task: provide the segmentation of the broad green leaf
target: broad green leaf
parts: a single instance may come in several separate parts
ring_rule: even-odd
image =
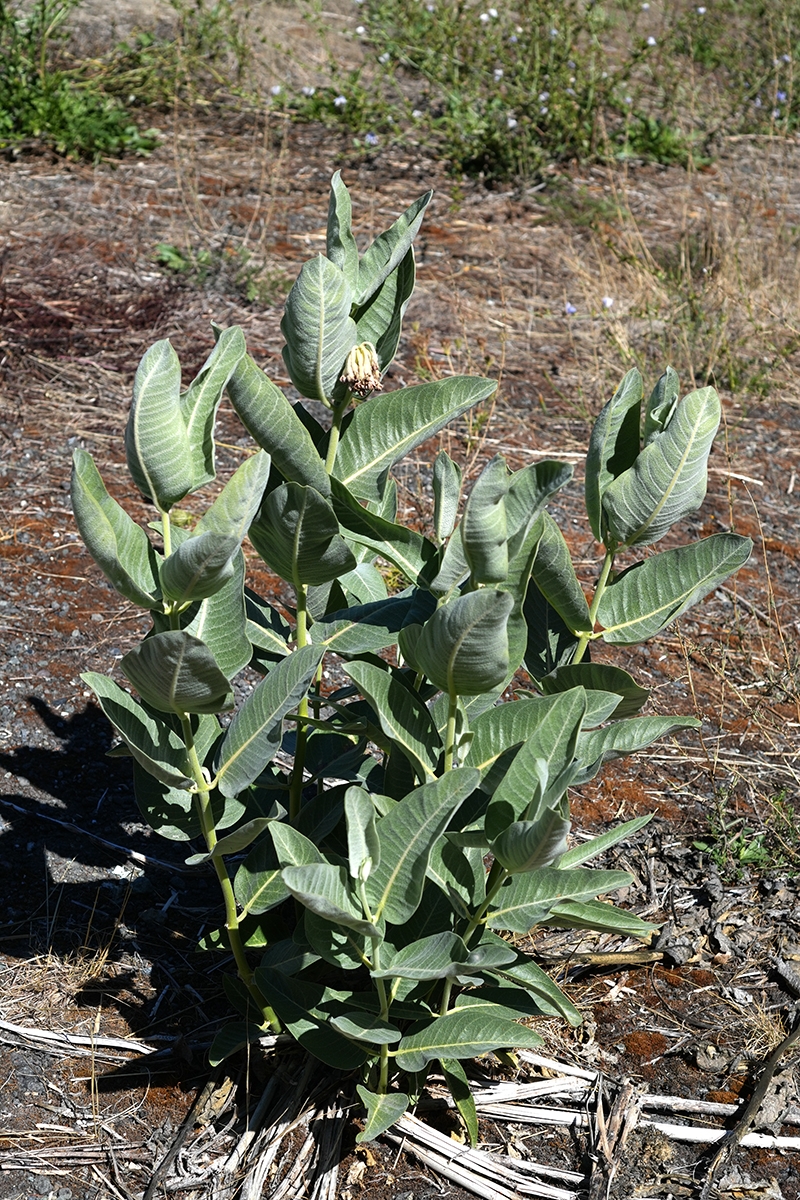
[[[518,548],[509,562],[509,570],[506,580],[498,586],[498,590],[512,596],[513,604],[508,620],[507,629],[509,648],[509,664],[506,677],[498,687],[498,697],[512,680],[518,668],[522,665],[526,652],[529,634],[524,608],[525,601],[540,534],[541,525],[538,519],[530,524],[524,537],[518,544]]]
[[[585,488],[585,503],[591,529],[597,541],[605,541],[606,531],[602,503],[605,492],[614,479],[632,466],[640,450],[641,405],[643,396],[643,385],[640,373],[634,368],[625,375],[618,389],[599,414],[593,427],[586,459]]]
[[[404,314],[415,286],[415,264],[413,247],[409,247],[403,259],[365,303],[356,307],[352,315],[356,322],[358,343],[369,342],[374,345],[381,371],[385,372],[395,356],[399,342]]]
[[[486,870],[481,849],[456,846],[446,839],[441,839],[432,846],[427,875],[448,897],[460,915],[469,917],[485,897]]]
[[[325,862],[323,855],[311,840],[287,823],[276,823],[270,828],[270,832],[278,860],[282,868],[289,866],[310,865]]]
[[[125,444],[128,467],[136,486],[163,511],[167,511],[194,487],[194,467],[192,453],[180,404],[180,366],[176,353],[167,339],[155,343],[143,356],[135,375],[132,404],[125,431]]]
[[[351,877],[356,880],[367,877],[373,868],[378,866],[380,861],[380,844],[376,829],[376,812],[370,796],[363,788],[351,787],[345,791],[344,806],[347,832],[348,862]]]
[[[752,540],[735,534],[715,534],[698,542],[654,555],[626,571],[603,592],[598,609],[598,619],[603,627],[603,640],[615,644],[630,644],[642,641],[660,632],[692,605],[705,596],[746,563],[752,550]]]
[[[442,1059],[440,1065],[448,1088],[461,1116],[467,1131],[470,1145],[473,1149],[477,1146],[479,1138],[479,1128],[475,1103],[464,1068],[457,1059]]]
[[[413,601],[411,596],[402,596],[355,607],[339,614],[331,614],[330,618],[313,625],[313,642],[343,655],[375,652],[396,643],[398,634],[407,619]]]
[[[362,1045],[342,1036],[330,1026],[331,1005],[326,1002],[326,993],[322,986],[293,978],[276,971],[258,967],[254,973],[257,986],[287,1029],[304,1049],[328,1065],[338,1070],[351,1071],[361,1066],[369,1056]]]
[[[390,963],[391,973],[407,978],[436,978],[470,976],[513,962],[517,952],[507,944],[499,945],[495,942],[483,942],[471,949],[467,948],[461,939],[446,931],[418,941],[402,949]],[[449,953],[451,960],[448,964],[442,961],[443,953]],[[411,953],[415,953],[413,966],[410,960]],[[438,956],[438,964],[433,961]]]
[[[550,915],[542,924],[554,928],[587,929],[595,932],[610,933],[625,937],[631,937],[647,940],[659,929],[658,925],[647,923],[632,913],[615,907],[611,904],[593,900],[580,902],[576,901],[562,901],[552,909]]]
[[[465,1007],[435,1019],[423,1029],[405,1036],[400,1044],[396,1059],[399,1068],[406,1071],[419,1071],[432,1059],[462,1059],[473,1058],[497,1049],[536,1049],[542,1045],[542,1038],[532,1030],[507,1018],[506,1010],[497,1005],[486,1004]]]
[[[185,789],[167,785],[153,776],[134,758],[133,767],[134,790],[138,808],[152,829],[160,836],[172,841],[185,842],[202,835],[193,794]]]
[[[389,599],[385,580],[373,562],[360,561],[353,570],[345,573],[339,577],[338,582],[345,592],[350,604],[364,605]]]
[[[90,454],[81,449],[75,449],[73,457],[71,492],[72,509],[82,538],[92,557],[118,592],[141,608],[154,609],[161,607],[158,592],[158,559],[144,529],[135,523],[125,511],[108,493]]]
[[[554,905],[561,900],[585,900],[630,885],[631,875],[624,871],[607,871],[581,868],[565,870],[557,868],[545,868],[513,877],[509,885],[501,889],[489,911],[486,922],[490,929],[502,929],[518,933],[527,933],[550,914]]]
[[[399,672],[389,667],[383,669],[369,662],[359,661],[348,664],[346,671],[369,701],[374,709],[383,732],[408,759],[418,776],[423,781],[434,777],[442,747],[441,741],[428,709],[419,694],[407,686]]]
[[[699,728],[700,723],[696,718],[679,716],[671,717],[653,716],[620,720],[600,729],[584,731],[579,735],[576,751],[577,757],[585,769],[577,782],[584,783],[593,777],[603,763],[628,755],[646,747],[656,740],[683,728]]]
[[[578,638],[568,627],[537,586],[535,580],[531,579],[528,585],[523,608],[523,615],[527,632],[524,660],[527,670],[537,683],[558,668],[572,662],[578,643]]]
[[[367,1119],[363,1130],[356,1135],[356,1142],[360,1144],[374,1140],[401,1118],[408,1108],[410,1103],[409,1095],[397,1092],[381,1094],[371,1092],[365,1086],[358,1084],[356,1090],[367,1112]]]
[[[358,286],[359,258],[357,246],[352,230],[352,206],[349,192],[342,180],[340,171],[336,171],[332,177],[327,221],[326,242],[327,258],[342,271],[351,290],[355,292]]]
[[[354,568],[356,563],[352,553],[339,532],[339,525],[330,503],[316,489],[292,482],[281,485],[268,494],[257,520],[250,527],[250,540],[259,554],[276,573],[296,586],[323,584]]]
[[[201,829],[194,795],[184,788],[171,786],[155,778],[134,759],[133,764],[135,797],[138,807],[149,824],[156,833],[170,840],[184,842],[201,836]],[[212,714],[191,714],[190,721],[195,748],[201,764],[205,763],[214,744],[221,735],[219,720]],[[172,718],[173,731],[177,733],[176,719]]]
[[[259,658],[264,657],[271,661],[278,661],[290,653],[288,642],[293,635],[291,625],[277,609],[265,601],[249,588],[244,588],[245,617],[246,621],[245,630],[247,638],[260,653]]]
[[[358,272],[358,285],[355,296],[355,303],[362,306],[405,257],[421,224],[424,212],[433,195],[433,191],[428,191],[416,200],[394,223],[389,229],[379,235],[366,251],[360,261]]]
[[[505,502],[508,523],[509,555],[511,559],[522,549],[538,516],[551,496],[567,484],[573,476],[573,468],[567,464],[552,460],[543,460],[512,473]]]
[[[211,652],[205,644],[183,629],[154,634],[142,641],[138,647],[124,655],[121,661],[122,669],[145,701],[161,712],[188,713],[214,713],[233,707],[233,698],[228,680],[218,666]]]
[[[193,465],[193,492],[216,477],[215,460],[214,426],[218,407],[225,388],[234,370],[246,352],[245,340],[241,328],[235,326],[220,331],[216,345],[188,389],[180,396],[180,407],[186,429]]]
[[[551,516],[545,512],[540,515],[541,532],[531,572],[533,580],[552,608],[554,608],[571,632],[576,633],[584,631],[591,632],[592,626],[588,604],[573,567],[570,552],[562,533]]]
[[[275,805],[275,814],[271,817],[262,817],[254,818],[238,828],[232,833],[219,839],[210,853],[202,853],[192,856],[186,860],[186,865],[195,865],[213,859],[221,858],[228,854],[235,854],[252,844],[268,825],[286,815],[286,809],[279,805]]]
[[[474,719],[472,723],[473,738],[467,757],[467,765],[477,768],[482,774],[481,789],[489,794],[494,791],[504,772],[491,772],[495,764],[511,751],[527,742],[538,726],[547,720],[551,710],[551,704],[539,697],[526,697],[495,706]]]
[[[349,885],[344,867],[324,862],[284,868],[282,874],[283,882],[294,897],[313,912],[331,922],[342,925],[366,936],[382,937],[381,930],[373,923],[365,920],[361,909]]]
[[[652,820],[653,813],[628,820],[601,835],[589,839],[578,844],[564,854],[558,864],[560,870],[575,867],[591,860],[615,845],[631,837]]]
[[[409,640],[401,632],[400,645],[404,655],[415,668],[422,671],[436,686],[449,695],[472,695],[489,691],[505,680],[509,667],[507,624],[514,602],[510,594],[489,588],[484,588],[454,598],[437,610],[424,626],[413,647],[413,655]]]
[[[182,740],[166,723],[152,716],[131,696],[112,680],[96,672],[86,672],[80,678],[94,691],[103,712],[122,736],[134,757],[145,770],[164,783],[178,788],[187,788],[193,786],[193,780],[187,772],[186,751]]]
[[[449,538],[454,528],[461,494],[462,472],[460,466],[450,458],[446,451],[441,450],[434,461],[433,476],[434,508],[434,527],[437,541],[442,542]]]
[[[216,1067],[227,1058],[265,1035],[267,1030],[253,1022],[243,1021],[236,1021],[228,1023],[219,1030],[213,1040],[208,1053],[209,1063],[212,1067]]]
[[[393,1026],[376,1014],[357,1010],[331,1018],[331,1026],[344,1036],[376,1046],[387,1045],[399,1041],[402,1035],[399,1029]]]
[[[244,556],[240,550],[233,557],[233,575],[217,593],[193,605],[180,616],[181,628],[203,642],[209,649],[223,674],[230,680],[249,662],[252,651],[246,632],[243,586],[245,570]]]
[[[569,767],[575,757],[577,740],[586,708],[585,692],[580,688],[545,700],[541,707],[548,703],[546,714],[537,723],[516,755],[495,791],[487,811],[485,826],[487,832],[494,841],[512,822],[520,819],[536,795],[543,801],[540,779],[540,764],[544,765],[549,783],[553,783]],[[531,811],[527,819],[535,820],[540,813]]]
[[[329,477],[310,433],[282,391],[275,386],[248,354],[240,360],[226,387],[233,406],[247,430],[258,444],[268,451],[275,466],[286,480],[313,487],[325,497],[330,493]]]
[[[306,908],[304,915],[303,929],[310,946],[316,954],[326,962],[343,970],[354,970],[363,969],[365,960],[371,952],[371,940],[364,935],[342,925],[337,925]]]
[[[500,980],[509,982],[529,992],[544,1013],[565,1018],[571,1026],[576,1027],[582,1023],[582,1016],[569,999],[548,974],[530,957],[518,951],[515,963],[495,969],[491,974]],[[506,943],[497,935],[487,931],[483,940],[494,939]]]
[[[372,978],[395,978],[422,980],[432,980],[457,977],[461,973],[461,964],[466,962],[469,952],[462,939],[453,932],[440,932],[402,947],[381,969],[372,969]]]
[[[297,705],[306,693],[324,654],[324,647],[307,646],[294,652],[276,665],[245,701],[231,722],[216,757],[217,784],[224,796],[235,796],[256,779],[280,746],[285,715]]]
[[[509,565],[508,544],[508,528],[505,500],[509,485],[509,474],[505,460],[501,455],[497,455],[487,465],[473,486],[465,506],[461,524],[461,543],[470,571],[472,584],[501,583],[507,578]]]
[[[548,807],[537,820],[514,822],[506,828],[492,844],[491,849],[496,859],[512,874],[526,872],[550,866],[561,858],[566,850],[568,834],[572,823],[562,811]]]
[[[613,712],[614,720],[631,717],[639,711],[647,700],[650,694],[648,689],[641,688],[629,674],[620,668],[607,664],[583,663],[577,664],[567,664],[559,667],[539,681],[539,687],[545,695],[552,695],[580,686],[586,689],[588,693],[595,690],[617,694],[621,699]],[[584,728],[588,727],[584,721]]]
[[[366,500],[380,500],[390,468],[412,450],[477,403],[491,395],[497,386],[494,381],[473,377],[454,376],[435,382],[418,385],[372,397],[369,401],[357,407],[339,442],[334,474],[354,495]]]
[[[651,544],[662,538],[675,523],[699,507],[706,494],[708,457],[721,417],[720,401],[714,388],[708,387],[689,393],[678,405],[668,426],[647,445],[632,466],[617,477],[604,491],[602,499],[604,519],[610,537],[617,546]]]
[[[677,371],[668,365],[665,371],[656,383],[646,405],[644,421],[643,440],[645,447],[666,428],[675,412],[680,393]]]
[[[286,300],[281,330],[286,340],[283,358],[292,382],[302,396],[328,404],[336,388],[348,354],[357,343],[356,325],[350,315],[353,294],[343,271],[326,257],[319,255],[304,264]]]
[[[306,947],[299,945],[291,938],[287,938],[269,945],[262,957],[260,965],[262,969],[276,970],[286,975],[295,975],[318,960],[317,956],[310,952]]]
[[[253,847],[237,871],[234,880],[234,893],[241,910],[241,916],[262,914],[281,903],[288,897],[289,893],[281,877],[281,868],[272,841],[268,838],[264,838]]]
[[[478,785],[480,775],[475,771],[464,768],[450,771],[439,780],[417,788],[390,810],[377,824],[381,853],[380,863],[371,873],[366,885],[367,897],[372,911],[377,917],[384,916],[391,924],[403,924],[412,916],[420,902],[431,849],[459,806]]]
[[[469,574],[469,568],[463,546],[461,528],[459,524],[441,549],[437,572],[431,580],[429,586],[434,595],[438,597],[449,596],[466,581]]]
[[[211,531],[221,536],[235,536],[240,543],[245,536],[260,507],[271,469],[271,460],[269,455],[262,450],[245,459],[225,485],[220,493],[198,522],[193,533],[200,534]]]
[[[337,479],[331,480],[333,509],[345,535],[352,542],[366,547],[398,568],[410,583],[415,584],[419,581],[427,564],[433,561],[437,552],[432,542],[414,530],[391,522],[363,507]],[[356,409],[356,413],[363,411],[369,405],[363,405]]]
[[[163,594],[180,605],[185,605],[208,598],[218,592],[234,576],[234,557],[240,545],[240,539],[233,535],[222,535],[211,530],[193,536],[182,542],[160,565],[160,583]]]

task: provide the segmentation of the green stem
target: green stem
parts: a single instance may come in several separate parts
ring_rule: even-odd
[[[164,547],[164,556],[169,557],[171,553],[171,526],[169,512],[161,511],[162,532]]]
[[[444,769],[445,773],[453,768],[455,750],[456,726],[458,711],[458,697],[454,694],[449,695],[448,715],[445,740]]]
[[[607,585],[613,565],[615,550],[606,548],[604,562],[589,612],[589,620],[591,627],[591,631],[581,632],[573,661],[573,665],[581,662],[589,642],[592,638],[599,605]]]
[[[500,889],[511,874],[495,859],[487,880],[487,896],[470,921],[462,937],[467,946],[478,927],[482,924],[489,906]]]
[[[342,421],[346,410],[350,402],[352,394],[348,391],[343,401],[334,405],[332,411],[332,423],[329,435],[329,440],[325,465],[326,472],[330,475],[333,471],[340,437]]]
[[[298,705],[298,717],[295,753],[289,792],[289,820],[294,823],[300,811],[302,798],[305,752],[307,741],[307,729],[305,720],[309,715],[308,699],[304,696]],[[308,643],[307,586],[296,581],[295,585],[296,599],[296,638],[297,648],[304,648]]]
[[[222,892],[226,915],[226,928],[230,945],[241,981],[247,989],[263,1018],[276,1032],[280,1032],[280,1023],[272,1008],[268,1005],[254,981],[242,941],[233,886],[224,861],[221,857],[214,856],[212,860]],[[201,829],[208,851],[212,852],[218,841],[212,815],[209,790],[195,746],[189,717],[185,713],[180,715],[189,768],[197,786],[195,802]]]

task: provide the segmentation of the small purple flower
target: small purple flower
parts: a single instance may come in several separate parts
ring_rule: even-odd
[[[281,85],[274,85],[270,87],[270,94],[275,97],[279,96],[282,91]]]
[[[508,116],[507,121],[507,129],[511,130],[517,127],[518,123],[517,119],[512,116]]]
[[[364,138],[365,145],[371,146],[375,146],[378,144],[379,140],[378,136],[372,132],[368,132]]]
[[[344,95],[339,95],[335,97],[333,102],[334,106],[340,109],[347,105],[347,99]]]
[[[568,301],[565,304],[565,313],[568,315],[572,315],[576,313],[578,309]]]
[[[705,14],[707,10],[705,6],[698,6],[696,11],[700,15],[705,15]]]
[[[603,296],[601,302],[604,309],[609,309],[613,306],[614,302],[614,298],[609,296]]]
[[[783,103],[787,100],[787,93],[784,91],[778,91],[776,95],[778,102]]]
[[[504,72],[502,68],[495,68],[493,72],[493,77],[495,82],[499,82],[503,78]]]
[[[782,57],[782,61],[785,63],[789,63],[793,60],[792,59],[790,54],[784,54],[780,57]]]
[[[302,94],[307,97],[310,97],[314,95],[316,90],[314,87],[308,86],[303,86],[301,90]]]

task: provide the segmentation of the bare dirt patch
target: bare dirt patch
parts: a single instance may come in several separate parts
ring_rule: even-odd
[[[660,638],[612,658],[653,690],[649,711],[697,713],[703,729],[612,767],[573,798],[576,830],[595,831],[611,820],[654,810],[656,820],[614,858],[636,877],[626,902],[664,931],[643,960],[609,940],[542,932],[533,942],[587,1016],[581,1031],[545,1026],[550,1055],[611,1081],[630,1080],[647,1092],[728,1105],[748,1100],[764,1062],[786,1034],[800,990],[800,906],[798,902],[798,544],[796,505],[800,412],[795,349],[800,307],[794,233],[800,201],[800,147],[784,142],[734,143],[707,175],[649,168],[568,173],[539,190],[494,191],[442,178],[435,162],[394,152],[380,160],[348,158],[348,145],[316,130],[242,115],[219,128],[183,121],[150,159],[89,168],[33,156],[2,165],[0,335],[0,639],[3,688],[0,697],[0,851],[3,1086],[0,1095],[0,1196],[139,1196],[194,1103],[181,1151],[161,1176],[188,1196],[212,1194],[194,1177],[235,1145],[272,1069],[274,1056],[233,1063],[201,1106],[206,1048],[225,1009],[222,963],[193,955],[198,935],[218,919],[213,880],[185,870],[176,846],[151,838],[135,807],[126,760],[104,758],[112,737],[78,676],[84,670],[111,672],[140,629],[141,616],[115,598],[77,539],[66,494],[71,448],[93,451],[115,496],[147,520],[123,472],[121,438],[135,363],[153,339],[170,336],[189,374],[200,366],[212,343],[209,322],[241,323],[255,358],[282,386],[280,304],[299,263],[322,246],[330,171],[343,163],[364,240],[431,184],[438,194],[419,241],[419,286],[392,376],[409,382],[460,371],[482,371],[501,380],[493,408],[443,436],[447,448],[473,472],[500,450],[515,469],[538,457],[565,458],[577,473],[554,507],[587,582],[599,563],[580,522],[582,457],[592,417],[634,357],[654,375],[671,359],[687,385],[715,381],[725,403],[725,428],[712,455],[709,494],[692,534],[733,528],[756,539],[748,568]],[[340,1199],[463,1194],[388,1143],[356,1151],[352,1121],[344,1130]],[[597,1126],[520,1126],[486,1117],[481,1136],[508,1160],[537,1160],[588,1179]],[[702,1147],[668,1140],[639,1128],[610,1196],[699,1195],[689,1172]],[[741,1147],[722,1181],[743,1196],[798,1196],[797,1151]],[[788,1050],[757,1129],[797,1136],[797,1084]],[[430,452],[406,462],[401,480],[406,516],[427,521]],[[175,276],[155,259],[158,243],[213,252],[213,270]],[[225,409],[219,429],[221,475],[237,465],[247,435]],[[83,1036],[82,1046],[37,1043],[8,1025]],[[298,1056],[279,1056],[279,1091],[288,1092],[305,1070]],[[100,1039],[135,1038],[152,1049],[134,1057]],[[336,1087],[316,1074],[305,1082],[324,1106]],[[279,1159],[282,1172],[301,1159],[302,1140]],[[247,300],[247,282],[264,283],[256,304]],[[542,1079],[542,1068],[528,1064],[519,1078]],[[722,1112],[699,1119],[711,1125],[733,1120]],[[511,1078],[492,1061],[485,1078]]]

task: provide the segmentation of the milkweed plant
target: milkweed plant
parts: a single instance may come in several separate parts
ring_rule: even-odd
[[[241,1018],[221,1028],[210,1050],[213,1063],[271,1031],[284,1031],[324,1063],[354,1075],[367,1118],[360,1140],[375,1138],[407,1109],[437,1061],[474,1142],[478,1127],[463,1062],[482,1054],[541,1045],[530,1018],[556,1015],[577,1026],[582,1018],[568,997],[515,939],[542,924],[648,938],[655,927],[599,898],[629,884],[629,874],[588,864],[646,823],[643,816],[571,847],[568,790],[593,778],[604,763],[699,722],[690,717],[639,715],[649,695],[623,669],[589,661],[593,641],[625,646],[654,636],[748,560],[751,542],[724,532],[617,567],[618,557],[652,545],[702,503],[721,402],[710,386],[681,397],[676,373],[668,367],[646,399],[639,371],[630,370],[593,425],[586,462],[585,513],[604,560],[591,601],[583,595],[565,539],[545,505],[571,478],[570,466],[546,460],[512,472],[500,454],[487,464],[462,503],[462,470],[443,450],[433,460],[431,536],[398,522],[394,468],[403,457],[493,393],[493,381],[462,375],[382,393],[415,282],[413,242],[432,194],[425,193],[360,255],[351,227],[351,197],[337,172],[331,185],[326,251],[304,264],[285,304],[283,360],[296,392],[328,410],[324,426],[301,401],[293,404],[248,355],[241,328],[215,329],[216,346],[185,392],[177,355],[166,339],[147,349],[136,374],[124,442],[129,473],[158,516],[144,529],[110,496],[89,453],[76,449],[72,479],[74,516],[89,552],[120,595],[151,614],[150,632],[120,662],[130,688],[94,671],[83,676],[132,759],[137,804],[156,833],[195,849],[186,862],[215,871],[224,901],[224,924],[201,944],[232,953],[238,971],[225,988]],[[255,447],[191,529],[170,518],[176,505],[215,480],[215,413],[226,390]],[[276,606],[247,586],[244,539],[293,592],[294,610]],[[264,677],[235,710],[234,679],[249,664]]]

